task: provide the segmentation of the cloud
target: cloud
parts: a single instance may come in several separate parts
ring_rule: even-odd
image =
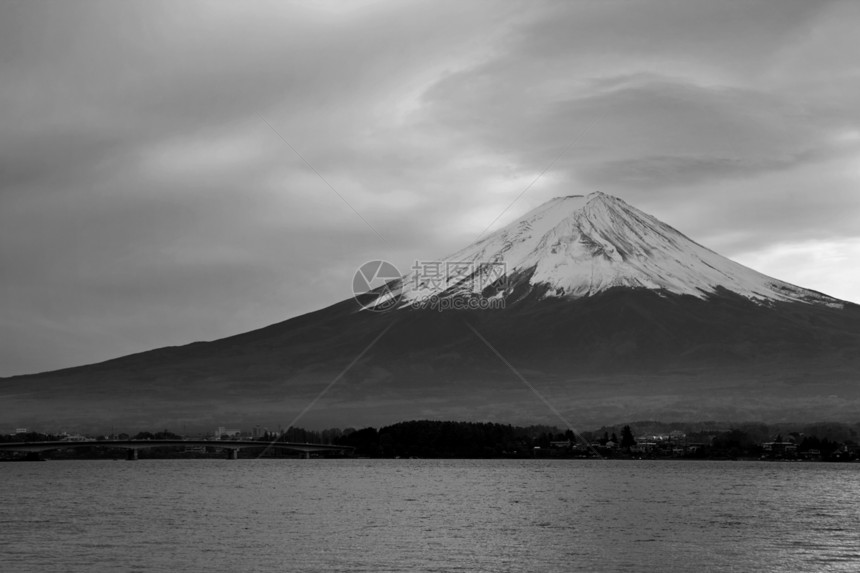
[[[780,277],[787,281],[839,298],[850,300],[860,291],[860,274],[857,270],[857,262],[860,258],[860,238],[846,241],[811,240],[794,242],[788,242],[767,246],[759,250],[738,255],[735,260],[767,274]]]
[[[445,78],[427,94],[433,115],[451,129],[467,130],[489,149],[502,152],[535,169],[548,162],[557,150],[567,150],[561,166],[589,186],[652,187],[680,185],[707,179],[748,176],[764,171],[787,169],[803,162],[825,159],[843,151],[830,143],[834,133],[853,123],[851,117],[840,117],[831,110],[800,104],[780,94],[735,87],[699,85],[681,79],[649,74],[598,77],[560,95],[508,99],[504,87],[513,83],[503,70],[498,76],[491,72],[497,66],[489,66]]]
[[[809,151],[786,156],[754,159],[741,156],[722,157],[717,155],[640,156],[627,159],[605,161],[585,167],[580,173],[581,179],[596,187],[620,187],[646,189],[686,186],[704,181],[732,178],[749,178],[766,172],[787,170],[813,160],[822,154]]]

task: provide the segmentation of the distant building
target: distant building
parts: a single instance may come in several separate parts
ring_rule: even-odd
[[[215,432],[215,439],[231,438],[235,438],[241,435],[241,430],[237,429],[229,429],[222,427],[218,427]]]
[[[763,450],[773,455],[782,454],[794,454],[797,450],[797,445],[792,442],[780,441],[782,442],[765,442],[761,444]]]
[[[646,441],[637,441],[637,444],[631,448],[631,452],[638,453],[649,453],[657,449],[658,445],[656,442]]]
[[[821,451],[818,449],[809,449],[805,451],[799,453],[801,458],[808,460],[821,460]]]
[[[268,429],[264,427],[259,426],[255,426],[252,431],[252,435],[254,439],[261,438],[267,434],[268,433]]]

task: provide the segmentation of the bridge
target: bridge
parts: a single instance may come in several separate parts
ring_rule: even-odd
[[[138,460],[138,450],[161,447],[197,447],[218,448],[226,451],[228,459],[238,459],[239,450],[247,448],[267,449],[272,448],[302,453],[306,459],[313,453],[338,451],[342,452],[355,450],[351,446],[305,443],[238,440],[204,440],[163,439],[159,440],[92,440],[70,441],[12,442],[0,443],[0,452],[24,452],[28,454],[28,459],[41,459],[40,454],[48,451],[74,448],[95,447],[125,449],[127,460]]]

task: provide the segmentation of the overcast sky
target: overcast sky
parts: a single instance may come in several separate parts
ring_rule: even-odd
[[[754,1],[422,2],[20,2],[0,0],[0,268],[2,272],[0,375],[20,374],[98,361],[157,347],[220,338],[312,311],[349,297],[355,268],[370,259],[387,259],[405,271],[414,261],[441,257],[469,244],[508,207],[495,228],[553,197],[600,190],[620,197],[724,255],[777,278],[860,303],[860,2]]]

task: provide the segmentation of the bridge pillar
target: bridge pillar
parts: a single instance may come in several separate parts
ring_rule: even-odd
[[[310,451],[305,451],[303,455],[303,458],[306,459],[310,459]]]
[[[238,458],[238,448],[231,448],[227,450],[227,459],[232,460],[237,460]]]
[[[128,449],[127,450],[127,458],[125,458],[129,461],[133,461],[138,460],[138,450],[135,448],[130,448]]]

